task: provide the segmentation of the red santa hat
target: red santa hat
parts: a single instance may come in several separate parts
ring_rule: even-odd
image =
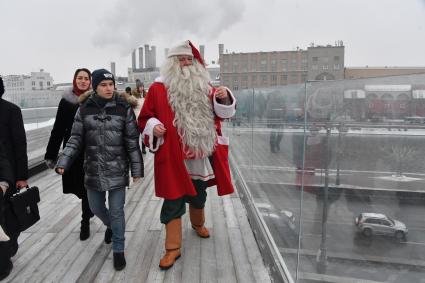
[[[205,64],[198,49],[188,40],[186,40],[182,42],[171,48],[168,52],[167,57],[169,58],[173,56],[182,55],[189,55],[194,57],[198,62],[204,66],[205,66]]]

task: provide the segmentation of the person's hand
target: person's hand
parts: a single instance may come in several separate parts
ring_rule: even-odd
[[[62,175],[64,174],[64,168],[58,167],[57,167],[55,171],[59,174]]]
[[[154,136],[159,138],[160,137],[161,137],[165,134],[166,130],[164,126],[160,124],[159,124],[154,127],[153,132]]]
[[[26,180],[19,180],[17,181],[16,182],[16,188],[21,189],[21,188],[25,188],[29,185],[28,184]]]
[[[133,183],[138,183],[141,179],[141,177],[133,177]]]
[[[1,185],[0,186],[0,192],[4,193],[3,194],[3,196],[6,192],[8,188],[8,187]]]
[[[48,167],[48,168],[53,169],[54,169],[56,164],[54,160],[46,159],[45,162]]]
[[[223,99],[227,99],[228,97],[228,93],[226,87],[222,86],[221,86],[217,88],[215,93],[215,97],[218,99],[222,100]]]

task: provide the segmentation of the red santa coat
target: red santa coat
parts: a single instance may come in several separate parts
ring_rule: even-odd
[[[161,122],[167,130],[163,138],[163,143],[159,146],[154,158],[154,170],[155,190],[156,196],[171,200],[180,198],[186,195],[196,196],[196,191],[193,185],[184,163],[184,154],[182,148],[182,143],[176,128],[173,124],[174,114],[171,107],[168,102],[167,91],[163,83],[156,82],[150,86],[141,112],[138,118],[138,124],[141,132],[143,133],[149,119],[155,118]],[[207,182],[209,186],[217,185],[218,195],[224,195],[233,193],[234,189],[232,184],[228,160],[228,139],[221,134],[221,119],[229,117],[219,117],[215,112],[215,124],[218,136],[218,140],[216,143],[216,148],[212,156],[213,161],[212,166],[214,172],[215,178]],[[148,138],[144,138],[144,142],[149,148]],[[233,109],[235,104],[235,98],[231,95],[233,102]],[[154,143],[158,142],[157,138],[153,138]]]

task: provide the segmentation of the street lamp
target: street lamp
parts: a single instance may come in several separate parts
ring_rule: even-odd
[[[331,125],[328,121],[325,125],[326,129],[325,147],[325,156],[324,160],[325,164],[325,176],[323,192],[323,202],[322,225],[322,232],[320,248],[318,252],[316,260],[317,262],[317,267],[319,272],[322,273],[326,272],[327,262],[327,250],[326,246],[327,228],[328,206],[328,200],[329,178],[329,139],[331,132]]]
[[[342,135],[346,133],[347,131],[348,130],[344,127],[344,123],[342,122],[341,121],[339,127],[338,142],[337,149],[336,164],[337,168],[336,169],[337,173],[336,174],[336,181],[335,183],[338,187],[340,184],[340,164],[342,152],[343,151],[341,141],[342,143]]]

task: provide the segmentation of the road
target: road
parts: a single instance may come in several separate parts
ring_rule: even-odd
[[[346,143],[340,162],[340,186],[335,186],[336,181],[337,137],[330,137],[329,180],[330,190],[328,210],[326,245],[328,260],[326,275],[336,276],[335,282],[349,282],[348,278],[374,280],[378,282],[420,282],[425,275],[425,173],[423,158],[417,158],[425,154],[421,144],[424,138],[420,136],[410,137],[401,136],[352,136],[344,138]],[[301,195],[301,175],[295,168],[301,164],[299,150],[300,134],[285,133],[280,146],[280,151],[274,154],[270,150],[269,139],[270,131],[260,132],[246,132],[235,129],[227,132],[231,139],[231,152],[247,184],[257,206],[268,226],[274,239],[291,271],[295,273],[297,259],[299,230],[301,231],[300,272],[318,275],[316,257],[322,241],[322,229],[323,199],[320,192],[325,180],[324,157],[326,147],[325,136],[321,135],[314,150],[306,149],[306,163],[314,164],[314,175],[305,175],[305,192]],[[354,225],[354,218],[361,212],[377,212],[386,214],[405,223],[410,231],[406,241],[399,243],[393,237],[376,236],[367,239],[358,233]],[[408,157],[409,164],[403,164],[403,177],[392,177],[396,172],[395,160],[397,156],[391,152],[391,145],[409,148],[415,155]],[[301,196],[303,196],[301,230],[299,223],[301,214]],[[295,222],[288,217],[291,213],[295,218]]]

